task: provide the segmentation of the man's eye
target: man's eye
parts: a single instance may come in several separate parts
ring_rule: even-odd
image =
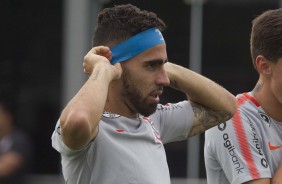
[[[147,67],[148,69],[152,69],[156,68],[156,64],[148,64]]]
[[[155,67],[155,64],[148,64],[148,67],[151,68]]]

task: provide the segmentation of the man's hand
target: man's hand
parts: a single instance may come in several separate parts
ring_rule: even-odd
[[[102,64],[105,66],[109,67],[112,73],[114,81],[115,79],[119,79],[121,77],[122,71],[121,67],[119,63],[114,64],[116,65],[111,65],[110,62],[112,55],[111,50],[107,47],[103,46],[99,46],[97,47],[93,47],[87,54],[84,58],[83,66],[85,74],[86,73],[89,77],[92,73],[94,68],[95,67],[101,64]]]

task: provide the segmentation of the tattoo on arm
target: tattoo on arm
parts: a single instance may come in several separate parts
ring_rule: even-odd
[[[192,128],[188,136],[190,137],[191,136],[197,135],[202,133],[206,130],[219,124],[231,118],[231,116],[232,116],[230,112],[223,111],[217,112],[211,110],[201,105],[194,102],[191,102],[192,107],[194,112],[194,118]]]

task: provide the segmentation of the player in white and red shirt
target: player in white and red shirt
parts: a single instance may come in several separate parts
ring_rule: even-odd
[[[275,173],[282,158],[282,122],[279,122],[269,116],[263,109],[257,100],[252,95],[252,93],[245,93],[238,95],[238,98],[239,107],[232,120],[221,124],[207,131],[205,135],[205,161],[207,172],[207,176],[209,183],[216,183],[220,184],[231,183],[244,183],[244,182],[260,178],[271,178]]]
[[[217,126],[209,130],[205,134],[205,146],[204,153],[208,184],[239,184],[243,183],[254,184],[265,184],[282,182],[282,166],[281,162],[282,158],[282,8],[279,9],[266,11],[255,19],[254,18],[251,37],[251,48],[253,63],[259,74],[259,79],[253,91],[248,93],[244,93],[237,95],[238,107],[236,112],[232,119]]]

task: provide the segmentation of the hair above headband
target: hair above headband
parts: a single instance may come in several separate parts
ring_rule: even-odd
[[[113,64],[127,60],[157,45],[165,43],[165,41],[161,33],[158,29],[154,27],[146,30],[137,34],[125,41],[119,44],[118,44],[111,48],[112,55],[111,64]]]

